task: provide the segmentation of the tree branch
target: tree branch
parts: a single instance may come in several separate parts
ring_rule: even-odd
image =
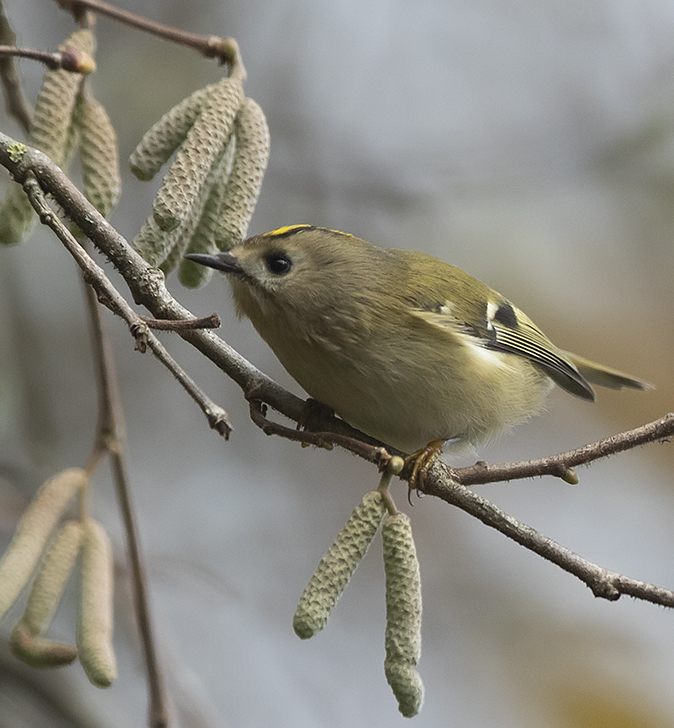
[[[651,442],[666,440],[674,434],[674,414],[668,414],[655,422],[560,455],[527,462],[491,466],[481,462],[467,468],[449,468],[438,461],[431,467],[422,484],[423,491],[458,507],[581,579],[598,596],[613,600],[625,593],[666,606],[674,606],[674,593],[601,568],[511,517],[468,489],[467,485],[547,475],[568,479],[572,467]],[[236,382],[251,405],[251,417],[265,432],[317,445],[334,443],[378,465],[386,464],[388,455],[400,453],[355,430],[337,417],[323,413],[306,422],[306,403],[280,386],[253,366],[225,342],[209,330],[181,331],[182,336]],[[194,318],[166,289],[162,273],[148,265],[92,206],[61,171],[42,153],[19,144],[0,133],[0,163],[8,169],[17,181],[22,181],[30,170],[44,191],[51,194],[70,218],[77,224],[123,276],[136,302],[145,306],[157,319],[186,320]],[[302,433],[269,421],[266,417],[263,402],[293,421],[310,426],[311,433]],[[103,303],[119,314],[118,307],[98,280],[91,279]],[[86,265],[75,256],[81,267]]]
[[[0,163],[8,169],[15,181],[21,183],[29,172],[34,175],[43,191],[52,195],[69,218],[77,224],[100,252],[109,259],[124,279],[136,303],[145,306],[157,320],[190,321],[196,317],[172,297],[165,285],[163,273],[149,265],[90,203],[64,173],[42,152],[15,141],[0,132]],[[279,385],[255,367],[218,336],[207,330],[181,331],[180,336],[190,343],[239,385],[247,399],[259,398],[277,411],[295,422],[301,422],[305,411],[305,402]],[[351,427],[340,419],[333,416],[323,418],[314,424],[322,429],[379,446],[381,443]],[[121,310],[114,307],[115,301],[121,307],[124,300],[119,293],[111,301],[95,275],[86,279],[95,287],[103,304],[120,316]],[[78,250],[72,249],[71,253],[84,272],[89,272],[88,260],[102,272],[90,258],[77,255]]]
[[[550,475],[564,479],[572,468],[581,465],[586,465],[592,462],[648,443],[665,441],[674,436],[674,413],[668,413],[659,419],[647,424],[558,455],[524,462],[489,465],[483,462],[479,462],[472,466],[447,469],[448,475],[457,483],[467,486]]]
[[[234,38],[221,38],[217,36],[208,36],[192,33],[156,22],[121,9],[100,0],[56,0],[57,4],[64,9],[75,13],[85,8],[91,11],[105,16],[134,28],[144,31],[175,43],[187,46],[199,52],[206,58],[217,58],[221,64],[226,63],[245,80],[246,75],[237,42]]]

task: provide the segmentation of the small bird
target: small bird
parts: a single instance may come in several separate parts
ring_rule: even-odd
[[[527,316],[503,296],[456,267],[420,252],[381,248],[347,233],[309,225],[292,225],[250,238],[226,253],[186,255],[190,260],[224,272],[230,281],[237,315],[248,317],[292,377],[317,401],[328,406],[355,428],[406,453],[423,450],[435,443],[453,441],[452,451],[463,445],[478,446],[540,411],[554,384],[583,400],[594,401],[593,384],[615,389],[628,388],[641,390],[651,387],[647,382],[557,348]]]

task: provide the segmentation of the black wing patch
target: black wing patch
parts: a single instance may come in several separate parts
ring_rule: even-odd
[[[585,400],[594,401],[595,397],[593,389],[572,363],[566,359],[558,349],[534,326],[521,319],[515,329],[496,323],[493,327],[493,335],[486,343],[486,348],[510,353],[524,357],[543,369],[548,376],[559,386],[566,391]]]
[[[495,312],[493,319],[497,322],[508,328],[513,329],[517,327],[518,323],[518,319],[514,307],[510,303],[506,301],[499,306]]]

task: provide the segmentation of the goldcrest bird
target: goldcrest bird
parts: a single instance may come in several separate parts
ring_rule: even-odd
[[[423,253],[380,248],[350,234],[310,225],[293,225],[250,238],[227,253],[186,255],[190,260],[225,272],[230,282],[237,314],[248,317],[292,377],[317,401],[328,406],[351,425],[385,443],[408,453],[424,448],[433,441],[452,441],[458,445],[479,445],[539,412],[554,384],[584,400],[594,401],[593,384],[616,389],[650,387],[646,382],[557,348],[522,311],[483,283],[455,267]]]

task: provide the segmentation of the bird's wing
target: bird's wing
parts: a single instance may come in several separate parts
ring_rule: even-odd
[[[559,386],[566,391],[585,400],[594,401],[594,391],[566,354],[556,347],[540,329],[522,312],[504,298],[488,303],[482,311],[464,310],[449,301],[432,311],[419,309],[412,311],[413,315],[448,333],[459,333],[473,337],[484,348],[507,353],[525,358],[540,368]]]

